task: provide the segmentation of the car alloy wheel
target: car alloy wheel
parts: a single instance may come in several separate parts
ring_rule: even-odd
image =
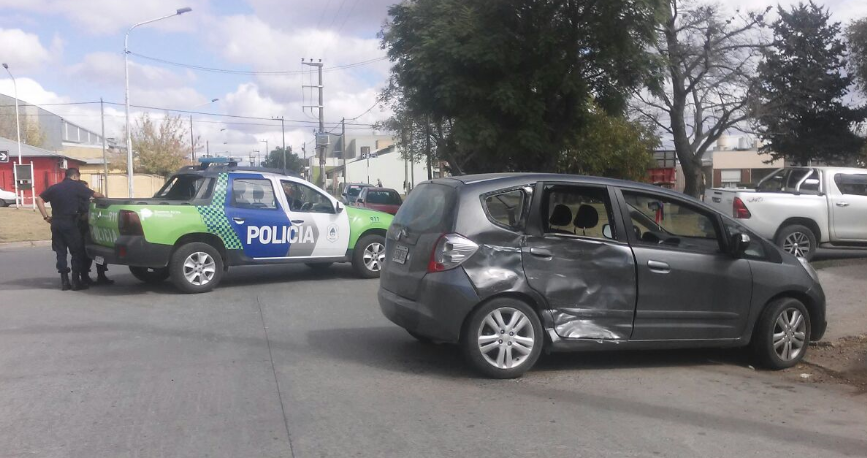
[[[774,350],[779,358],[784,361],[791,361],[797,359],[806,344],[806,321],[802,313],[795,308],[786,308],[780,312],[775,321],[773,333],[773,344]]]
[[[189,283],[196,286],[203,286],[209,283],[213,278],[216,271],[216,267],[214,259],[208,253],[202,252],[194,252],[189,255],[184,262],[183,267],[183,272],[184,276]]]
[[[535,345],[535,333],[529,319],[522,311],[509,307],[503,307],[492,310],[482,321],[477,333],[478,348],[485,360],[493,366],[499,369],[511,369],[519,367],[526,362]]]
[[[385,248],[383,244],[376,242],[367,245],[363,254],[363,261],[367,269],[373,272],[378,272],[381,270],[385,257]]]
[[[809,237],[805,234],[801,232],[793,232],[786,237],[784,241],[783,247],[785,251],[798,257],[805,257],[811,252],[811,243]]]

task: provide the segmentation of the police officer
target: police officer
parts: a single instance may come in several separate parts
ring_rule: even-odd
[[[80,273],[80,280],[82,284],[90,286],[95,284],[100,285],[110,285],[115,282],[106,277],[107,266],[105,263],[101,264],[97,263],[96,269],[97,273],[97,280],[94,282],[89,276],[94,260],[87,256],[85,251],[84,263]],[[90,235],[88,215],[90,199],[81,199],[78,224],[81,235],[83,244],[86,244]],[[89,188],[88,182],[81,180],[80,181],[85,187]]]
[[[61,276],[61,289],[65,291],[71,289],[75,291],[88,288],[80,282],[81,271],[84,265],[85,254],[83,241],[78,226],[79,214],[81,210],[81,201],[105,196],[88,188],[79,182],[80,176],[79,170],[75,168],[66,169],[65,180],[48,188],[37,197],[36,204],[45,221],[51,225],[52,237],[52,248],[56,254],[56,267]],[[72,259],[72,278],[68,277],[70,270],[67,263],[67,249]],[[45,206],[45,202],[50,202],[52,209],[52,216],[48,215]]]

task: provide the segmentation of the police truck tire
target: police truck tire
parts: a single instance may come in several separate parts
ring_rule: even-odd
[[[217,249],[207,243],[193,242],[179,247],[173,254],[169,264],[170,277],[174,285],[181,291],[185,293],[202,293],[211,291],[220,283],[224,270],[223,261]]]
[[[375,234],[370,234],[362,237],[357,242],[353,251],[352,265],[358,275],[363,278],[379,278],[385,255],[385,240],[383,236]]]
[[[158,268],[136,267],[130,266],[129,269],[133,276],[137,279],[148,284],[154,284],[162,282],[169,277],[169,268]]]

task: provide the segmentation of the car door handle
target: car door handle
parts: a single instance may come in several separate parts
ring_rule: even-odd
[[[244,218],[234,217],[233,216],[233,221],[239,224],[244,224],[245,220]]]
[[[849,206],[849,203],[847,202],[836,202],[836,204],[835,205],[839,207],[845,207]]]
[[[529,250],[531,255],[539,257],[548,258],[552,258],[553,254],[551,250],[546,248],[541,248],[533,247]]]
[[[304,222],[304,220],[299,220],[295,219],[297,220],[291,220],[291,223],[296,224],[303,224]]]
[[[653,260],[649,260],[647,263],[648,268],[652,271],[659,273],[669,273],[671,269],[668,263]]]

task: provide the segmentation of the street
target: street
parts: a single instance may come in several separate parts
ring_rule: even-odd
[[[0,249],[0,457],[132,457],[495,456],[596,457],[667,456],[864,456],[867,452],[867,398],[841,386],[790,382],[775,373],[752,370],[743,350],[550,354],[520,380],[504,381],[482,379],[466,368],[456,347],[420,344],[381,315],[376,299],[377,281],[356,279],[349,265],[336,265],[324,274],[299,266],[233,268],[215,292],[198,295],[179,295],[169,282],[152,287],[138,282],[121,265],[110,268],[116,285],[79,292],[60,292],[49,247]]]

